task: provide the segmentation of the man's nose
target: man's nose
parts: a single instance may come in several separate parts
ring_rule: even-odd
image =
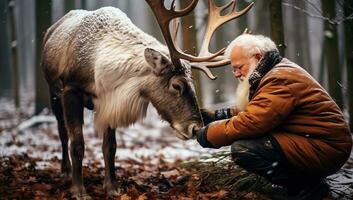
[[[233,73],[236,78],[242,77],[240,76],[242,75],[240,71],[241,70],[235,70]]]

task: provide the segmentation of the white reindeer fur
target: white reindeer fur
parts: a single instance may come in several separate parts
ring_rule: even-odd
[[[152,83],[157,77],[152,73],[149,65],[145,60],[144,55],[144,51],[146,47],[152,48],[168,55],[167,47],[163,45],[158,41],[135,26],[125,14],[117,8],[110,7],[106,7],[93,11],[74,10],[69,13],[67,19],[62,23],[59,31],[55,31],[55,37],[51,37],[47,43],[56,46],[67,42],[70,37],[77,37],[78,51],[77,63],[88,59],[94,68],[94,76],[95,80],[94,85],[89,86],[96,97],[93,99],[95,112],[95,124],[98,132],[102,133],[108,127],[112,128],[128,126],[145,116],[147,107],[149,102],[141,97],[140,92],[141,87]],[[67,66],[60,66],[61,74],[71,69],[66,69]]]
[[[140,93],[141,87],[152,82],[156,77],[151,73],[151,69],[144,57],[144,51],[146,47],[153,48],[162,52],[167,53],[167,49],[154,38],[138,29],[119,9],[113,8],[102,8],[105,10],[109,10],[113,16],[121,20],[120,26],[113,30],[100,41],[96,49],[94,58],[95,74],[95,85],[97,98],[94,100],[95,110],[95,124],[98,131],[102,131],[109,127],[114,128],[127,126],[145,117],[147,108],[149,102],[145,99],[141,97]]]

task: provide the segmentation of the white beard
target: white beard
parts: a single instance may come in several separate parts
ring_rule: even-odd
[[[240,111],[244,111],[246,108],[249,102],[249,97],[248,99],[250,87],[249,78],[252,73],[255,69],[257,65],[255,62],[252,66],[251,64],[248,74],[244,77],[238,78],[239,82],[239,83],[237,87],[235,96],[236,102],[236,106]],[[242,79],[244,80],[241,80]]]
[[[249,102],[249,98],[248,100],[250,85],[248,80],[247,78],[243,81],[239,80],[239,83],[236,90],[236,106],[240,111],[244,111]]]

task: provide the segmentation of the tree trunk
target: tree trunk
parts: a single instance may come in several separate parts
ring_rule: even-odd
[[[0,42],[1,46],[0,51],[0,97],[9,96],[10,96],[11,84],[11,78],[10,73],[11,75],[10,66],[10,45],[8,17],[8,2],[6,1],[0,1],[0,33]]]
[[[294,44],[293,42],[296,57],[295,62],[305,69],[310,73],[312,71],[311,67],[310,54],[309,37],[308,32],[307,17],[308,16],[297,10],[292,10],[294,11],[292,16],[293,18],[291,19],[295,19],[297,20],[293,20],[293,24],[290,25],[295,27],[293,27]],[[293,1],[293,5],[303,9],[307,10],[305,1]],[[297,27],[302,27],[298,29]]]
[[[248,26],[248,14],[246,14],[240,17],[236,20],[238,23],[238,27],[241,32],[242,33],[246,28],[250,28]],[[244,1],[238,1],[237,5],[238,9],[242,9],[246,7],[247,5],[248,7],[248,3]],[[250,9],[249,13],[251,11]],[[254,9],[253,7],[252,9]],[[252,31],[251,29],[250,31]]]
[[[341,109],[343,108],[342,89],[340,85],[342,84],[341,79],[341,65],[344,63],[340,63],[339,58],[338,40],[337,29],[337,24],[333,24],[325,20],[324,25],[324,41],[325,53],[324,57],[325,61],[328,71],[328,78],[329,92],[337,104]],[[337,2],[330,0],[322,0],[322,7],[323,15],[333,20],[336,16],[335,3]]]
[[[12,89],[15,107],[17,109],[18,109],[20,105],[19,98],[19,79],[18,58],[18,51],[17,46],[18,42],[16,36],[17,32],[16,30],[15,11],[14,13],[15,2],[14,0],[10,0],[9,2],[8,0],[9,6],[9,12],[10,18],[9,16],[10,21],[11,43],[11,69],[12,85]]]
[[[64,9],[65,7],[65,14],[69,12],[70,11],[75,8],[75,1],[73,0],[65,0],[64,5],[65,3]]]
[[[282,17],[282,0],[270,0],[270,10],[271,30],[271,35],[272,39],[276,44],[282,56],[285,56],[285,50],[284,35],[284,31]]]
[[[227,87],[226,71],[227,71],[226,67],[219,67],[221,68],[217,68],[211,69],[212,72],[217,75],[218,79],[211,81],[212,87],[210,87],[212,91],[211,93],[213,98],[212,99],[212,103],[214,104],[218,104],[226,101],[225,95],[226,85]],[[226,39],[226,28],[228,24],[229,26],[228,22],[217,29],[213,37],[214,37],[213,41],[216,43],[211,43],[215,48],[212,49],[211,52],[215,52],[227,46],[228,45]],[[216,4],[217,6],[221,6],[225,5],[229,1],[221,0],[217,3]]]
[[[87,5],[86,7],[86,0],[81,0],[80,5],[81,9],[86,9]]]
[[[255,1],[255,5],[253,9],[254,9],[254,13],[256,21],[256,25],[255,29],[257,33],[260,33],[266,35],[270,35],[271,33],[270,21],[271,21],[270,15],[270,11],[269,6],[271,1]],[[248,3],[247,3],[245,4],[250,4]]]
[[[353,131],[353,45],[352,47],[353,41],[353,23],[352,19],[344,21],[345,43],[346,64],[347,70],[347,83],[348,81],[347,88],[348,94],[349,118],[349,122],[351,131]],[[344,3],[344,14],[345,18],[348,18],[353,12],[353,1],[351,0],[345,0]]]
[[[35,77],[36,83],[36,98],[35,115],[41,112],[43,108],[48,107],[49,99],[47,83],[44,79],[41,63],[42,42],[46,29],[50,26],[51,22],[51,0],[37,0],[36,3],[36,79]]]
[[[182,35],[183,47],[184,51],[185,51],[189,54],[195,55],[198,52],[197,49],[196,29],[195,24],[195,15],[193,10],[191,13],[186,16],[182,18],[181,25]],[[196,70],[193,69],[192,72],[193,78],[195,85],[196,92],[198,103],[201,108],[203,104],[202,99],[202,94],[201,81],[200,72]],[[181,8],[185,8],[186,6],[190,4],[191,1],[180,0],[180,4]]]

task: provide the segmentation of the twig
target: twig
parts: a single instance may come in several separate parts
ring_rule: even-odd
[[[328,17],[323,16],[323,15],[322,11],[318,8],[317,7],[316,5],[311,2],[307,0],[305,0],[315,11],[319,13],[320,14],[313,14],[308,10],[301,8],[292,4],[286,2],[282,2],[282,5],[293,8],[294,9],[306,14],[307,15],[314,18],[321,19],[325,21],[327,21],[331,24],[336,25],[338,25],[347,20],[349,20],[353,19],[353,11],[348,17],[344,17],[341,19],[332,19]]]

